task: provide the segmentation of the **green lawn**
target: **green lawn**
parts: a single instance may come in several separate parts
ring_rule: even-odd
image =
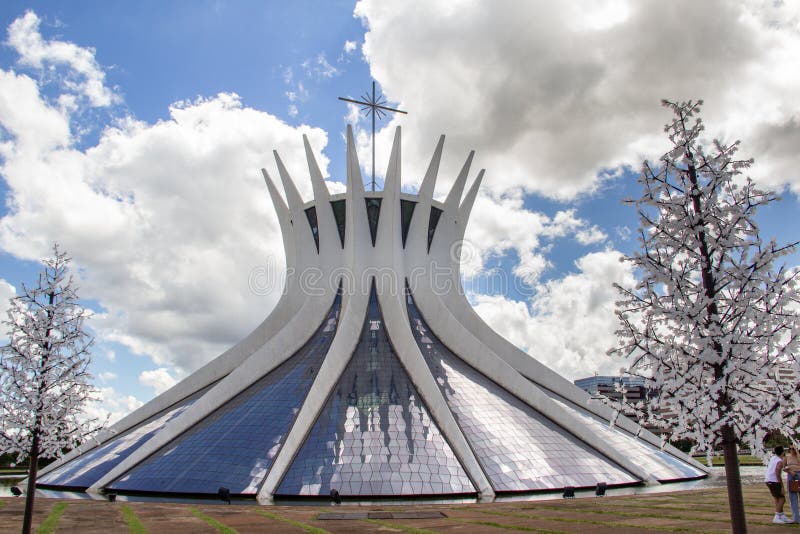
[[[739,455],[739,465],[744,466],[760,466],[764,465],[762,461],[759,457],[751,455]],[[714,466],[724,466],[724,459],[722,455],[712,457],[712,462]],[[705,465],[707,464],[706,457],[704,456],[694,456],[695,460]]]

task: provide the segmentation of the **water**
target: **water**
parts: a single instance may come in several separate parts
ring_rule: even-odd
[[[12,475],[0,475],[0,497],[12,496],[10,489],[13,486],[17,485],[25,478],[25,474],[14,474]]]

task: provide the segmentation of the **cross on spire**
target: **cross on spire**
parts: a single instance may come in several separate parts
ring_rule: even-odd
[[[387,101],[381,93],[376,94],[376,85],[374,80],[372,83],[372,92],[371,97],[367,92],[362,96],[362,100],[355,100],[338,96],[338,99],[344,101],[356,104],[361,106],[361,111],[367,115],[371,115],[372,121],[372,169],[371,190],[375,191],[376,184],[375,177],[375,129],[376,115],[381,119],[387,115],[387,111],[406,114],[408,112],[385,106]]]

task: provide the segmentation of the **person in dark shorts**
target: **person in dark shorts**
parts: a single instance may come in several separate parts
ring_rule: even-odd
[[[774,454],[771,458],[768,464],[765,475],[765,482],[769,490],[775,501],[775,515],[773,519],[773,523],[789,523],[792,521],[786,517],[783,511],[785,500],[785,495],[783,487],[782,474],[785,464],[783,457],[785,451],[781,445],[774,448]]]

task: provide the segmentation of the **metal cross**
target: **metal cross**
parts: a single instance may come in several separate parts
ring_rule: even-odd
[[[406,114],[408,112],[384,106],[387,102],[381,93],[376,96],[375,82],[373,80],[372,85],[372,95],[364,94],[361,101],[342,97],[339,97],[340,100],[356,104],[361,106],[361,111],[365,112],[365,115],[371,115],[372,121],[372,171],[371,190],[375,191],[376,184],[375,177],[375,127],[376,115],[381,119],[387,115],[386,111]]]

